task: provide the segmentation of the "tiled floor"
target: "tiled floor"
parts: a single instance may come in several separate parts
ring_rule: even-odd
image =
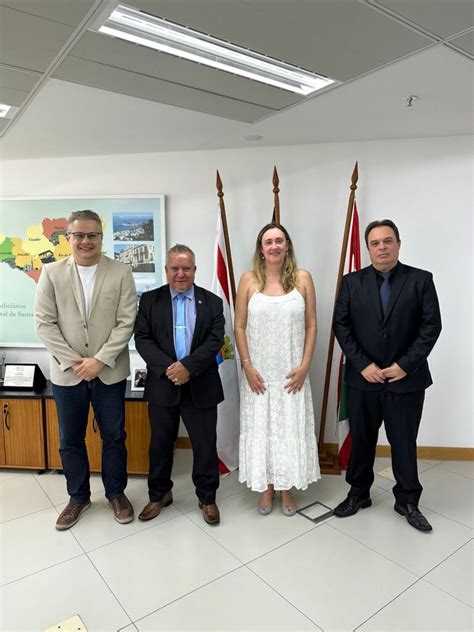
[[[176,454],[174,474],[174,504],[149,523],[116,524],[104,498],[100,476],[92,477],[93,505],[72,530],[60,533],[54,529],[54,521],[67,500],[63,476],[53,472],[40,475],[23,471],[0,470],[0,538],[1,554],[0,593],[0,631],[38,632],[78,613],[90,632],[123,631],[276,631],[323,630],[327,632],[471,631],[474,627],[473,534],[474,467],[472,462],[419,461],[420,477],[425,490],[420,505],[435,529],[431,534],[418,533],[393,511],[392,481],[377,474],[372,494],[373,506],[348,519],[331,518],[317,525],[299,515],[288,519],[277,510],[264,518],[255,511],[257,496],[238,483],[236,472],[222,480],[218,496],[222,517],[221,526],[211,528],[203,522],[190,480],[191,452],[180,449]],[[318,501],[332,508],[348,491],[342,477],[326,476],[303,493],[295,493],[299,508]],[[138,512],[147,500],[146,477],[131,477],[127,493]],[[378,473],[391,465],[388,459],[377,459]]]

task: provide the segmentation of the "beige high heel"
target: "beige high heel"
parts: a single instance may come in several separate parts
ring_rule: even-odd
[[[283,504],[283,500],[282,498],[282,503],[281,510],[282,512],[285,516],[290,517],[295,515],[297,511],[297,507],[293,500],[293,504],[289,505],[285,505]]]
[[[257,507],[257,510],[260,515],[268,515],[272,512],[273,508],[273,501],[275,496],[275,492],[273,489],[273,493],[271,497],[270,502],[269,504],[261,504],[261,500],[265,492],[262,493],[259,503]]]

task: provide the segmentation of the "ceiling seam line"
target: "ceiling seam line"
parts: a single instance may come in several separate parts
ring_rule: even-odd
[[[144,73],[100,62],[71,54],[69,57],[75,59],[79,59],[86,62],[97,64],[106,68],[111,68],[132,74],[158,81],[162,81],[169,84],[208,94],[212,96],[226,99],[243,104],[264,108],[268,110],[272,110],[277,113],[283,110],[274,107],[248,101],[240,98],[232,97],[208,90],[180,83],[167,79],[165,79]],[[68,80],[58,76],[53,78],[69,81]],[[294,105],[304,102],[304,100],[295,103]]]
[[[152,103],[156,103],[172,107],[183,109],[190,111],[197,111],[195,110],[190,110],[190,108],[183,105],[179,105],[172,103],[152,100],[146,97],[143,97],[121,92],[115,89],[103,88],[89,84],[84,84],[83,80],[65,79],[54,77],[59,81],[72,84],[85,86],[111,93],[138,99]],[[240,119],[236,119],[231,115],[218,114],[206,111],[198,110],[197,112],[211,116],[228,120],[235,121],[249,125],[253,125],[256,121],[249,121]],[[269,116],[280,113],[278,110],[268,115]],[[257,120],[263,120],[262,118]]]
[[[4,69],[7,70],[12,70],[15,72],[19,72],[27,74],[41,75],[45,74],[42,71],[29,69],[0,62],[0,70]]]
[[[436,43],[440,43],[444,40],[442,37],[407,18],[383,5],[379,5],[378,0],[359,0],[363,5],[376,11],[405,27],[418,33],[419,34],[424,36]]]
[[[3,138],[21,116],[37,94],[56,69],[86,30],[89,24],[96,16],[103,5],[103,0],[95,0],[94,4],[89,10],[83,19],[54,58],[46,70],[43,74],[13,117],[0,133],[0,138]]]
[[[306,102],[317,98],[321,98],[325,95],[331,92],[348,85],[353,82],[371,75],[399,62],[403,62],[410,57],[423,53],[432,48],[439,46],[441,45],[437,42],[430,42],[423,47],[415,51],[413,51],[401,57],[388,62],[345,81],[331,85],[312,96],[306,97],[305,101],[296,103],[288,106],[274,113],[270,113],[255,121],[253,124],[259,123],[277,114],[282,113]]]
[[[62,22],[50,17],[46,17],[25,11],[11,6],[5,5],[0,1],[0,6],[7,10],[9,10],[38,19],[43,20],[71,28],[74,30],[78,27],[77,26]]]

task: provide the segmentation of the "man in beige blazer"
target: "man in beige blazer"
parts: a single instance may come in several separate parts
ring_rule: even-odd
[[[118,522],[123,524],[133,520],[133,508],[124,493],[127,483],[127,456],[125,444],[125,397],[126,379],[130,372],[128,344],[133,331],[136,314],[136,291],[130,267],[101,255],[103,237],[101,220],[94,211],[84,210],[72,213],[68,220],[68,238],[72,251],[72,256],[44,266],[37,287],[35,306],[36,331],[50,353],[51,377],[58,415],[60,439],[60,452],[70,501],[57,520],[56,529],[63,530],[72,527],[84,511],[90,507],[89,465],[85,443],[85,438],[89,409],[91,404],[100,429],[103,444],[102,457],[102,476],[106,496]]]

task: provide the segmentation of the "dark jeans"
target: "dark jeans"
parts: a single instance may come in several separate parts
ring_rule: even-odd
[[[89,382],[83,381],[74,386],[63,386],[53,385],[53,393],[56,403],[59,424],[60,442],[60,453],[69,495],[73,502],[86,502],[90,499],[89,465],[85,442],[89,408],[91,403],[99,427],[102,440],[102,477],[106,497],[111,500],[124,492],[127,484],[127,454],[125,444],[125,398],[126,380],[110,385],[104,384],[98,377]]]
[[[421,419],[425,394],[424,390],[408,393],[394,393],[384,389],[377,391],[364,391],[348,387],[347,392],[348,413],[352,440],[351,454],[345,480],[352,486],[349,495],[368,497],[374,480],[373,468],[378,434],[382,421],[384,422],[386,434],[391,447],[392,469],[396,482],[393,491],[396,501],[401,504],[412,504],[417,505],[423,489],[418,478],[416,440]]]

